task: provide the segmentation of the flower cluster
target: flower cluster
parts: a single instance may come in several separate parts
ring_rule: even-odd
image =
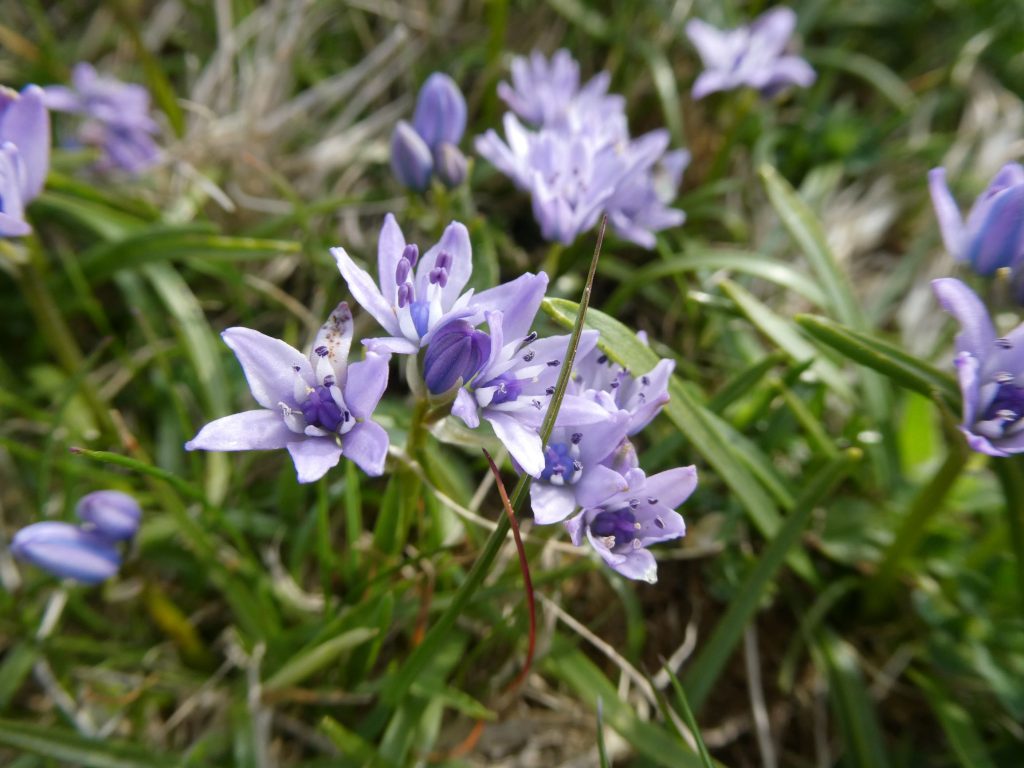
[[[682,224],[686,214],[667,205],[675,198],[690,155],[684,150],[669,151],[669,134],[659,129],[635,139],[630,138],[623,97],[608,93],[610,75],[604,71],[581,86],[579,65],[566,50],[559,50],[549,59],[538,52],[512,60],[511,83],[500,83],[498,93],[512,111],[503,116],[504,140],[493,129],[476,138],[475,149],[515,183],[518,188],[531,194],[534,215],[546,240],[568,244],[595,225],[603,212],[614,230],[620,236],[645,248],[654,248],[656,232]]]
[[[51,110],[75,114],[84,118],[77,132],[78,140],[84,145],[99,148],[103,153],[98,165],[100,171],[116,169],[131,174],[140,173],[158,161],[160,153],[154,138],[159,132],[159,127],[150,115],[150,95],[143,86],[122,82],[112,77],[99,75],[91,64],[83,62],[75,66],[72,73],[72,87],[49,86],[44,89],[46,106]]]
[[[44,103],[43,92],[38,86],[29,85],[19,93],[0,86],[0,237],[23,236],[32,232],[24,217],[25,206],[41,193],[49,167],[50,141],[49,115]]]
[[[394,175],[404,186],[417,191],[425,190],[434,174],[447,186],[454,187],[464,180],[467,170],[467,160],[458,147],[466,127],[467,112],[464,97],[455,82],[446,74],[434,73],[426,80],[419,93],[411,125],[403,120],[397,123],[391,138],[391,164]]]
[[[92,492],[82,498],[76,506],[76,514],[83,523],[77,526],[69,523],[54,521],[43,521],[28,526],[15,533],[10,549],[16,558],[29,562],[59,577],[71,579],[86,584],[96,584],[113,576],[120,567],[122,557],[118,545],[134,537],[141,519],[141,509],[136,500],[127,494],[112,490]]]
[[[629,438],[649,423],[668,399],[667,390],[673,363],[664,361],[639,377],[611,363],[597,348],[598,335],[590,330],[581,335],[577,361],[546,447],[539,434],[567,353],[569,336],[541,337],[531,327],[547,286],[546,274],[528,274],[478,294],[463,290],[472,273],[472,254],[467,229],[452,221],[439,242],[420,256],[418,245],[407,243],[394,217],[387,216],[378,243],[377,282],[340,247],[331,250],[352,295],[390,335],[362,340],[371,355],[416,355],[417,385],[437,407],[450,407],[450,414],[474,430],[485,420],[509,452],[516,467],[533,478],[530,501],[538,524],[565,523],[577,545],[587,539],[607,563],[627,577],[656,580],[656,564],[646,545],[683,536],[686,527],[675,509],[697,486],[694,467],[679,468],[648,477],[639,467]]]
[[[765,96],[770,96],[787,86],[809,87],[817,77],[805,59],[785,52],[796,25],[796,14],[789,8],[777,7],[763,13],[749,25],[729,30],[720,30],[698,19],[691,19],[686,26],[686,34],[697,50],[705,66],[705,70],[696,80],[692,89],[692,98],[699,99],[712,93],[747,86],[755,89]]]

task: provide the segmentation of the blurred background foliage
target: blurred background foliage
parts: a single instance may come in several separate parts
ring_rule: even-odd
[[[768,7],[764,3],[550,0],[546,2],[157,0],[153,2],[4,0],[0,24],[0,82],[63,83],[76,60],[150,87],[164,128],[167,161],[137,181],[96,179],[82,150],[56,154],[47,190],[29,210],[38,239],[5,243],[0,260],[0,522],[5,535],[38,518],[69,519],[79,496],[105,486],[135,493],[147,513],[135,551],[119,579],[98,589],[67,588],[0,555],[0,755],[7,766],[207,766],[600,765],[599,740],[614,765],[702,765],[685,714],[687,700],[713,759],[727,766],[1010,766],[1024,760],[1024,623],[1021,569],[1022,463],[967,454],[955,426],[959,396],[948,374],[953,330],[932,299],[928,279],[957,272],[941,245],[924,182],[928,168],[945,164],[958,199],[971,200],[1002,163],[1020,158],[1024,125],[1024,7],[1002,0],[880,0],[795,2],[804,54],[819,72],[814,86],[765,102],[743,91],[690,100],[699,61],[682,34],[688,17],[735,26]],[[476,286],[546,266],[553,299],[578,300],[594,238],[557,251],[542,244],[525,198],[479,159],[465,188],[408,198],[389,175],[386,140],[430,71],[447,71],[467,93],[471,136],[497,125],[503,108],[494,91],[513,54],[569,48],[587,76],[607,68],[636,133],[664,126],[694,154],[679,202],[689,219],[647,252],[610,238],[600,260],[591,317],[620,361],[647,359],[627,329],[647,331],[654,353],[677,360],[672,406],[644,433],[642,462],[651,471],[696,462],[701,486],[682,509],[690,530],[682,545],[661,547],[658,585],[629,584],[570,546],[561,531],[522,525],[539,603],[538,656],[525,686],[506,694],[524,659],[527,631],[522,582],[511,545],[413,681],[401,670],[451,600],[501,511],[481,455],[434,434],[423,466],[401,452],[411,415],[400,386],[392,386],[381,412],[397,448],[385,479],[370,480],[344,464],[315,486],[299,486],[284,454],[186,454],[181,447],[206,420],[250,406],[245,379],[217,333],[241,324],[301,345],[345,292],[327,248],[339,244],[370,262],[383,213],[394,210],[410,239],[432,242],[452,217],[471,228]],[[1009,326],[1016,311],[998,282],[986,296]],[[550,331],[573,305],[548,304]],[[357,336],[373,324],[357,316]]]

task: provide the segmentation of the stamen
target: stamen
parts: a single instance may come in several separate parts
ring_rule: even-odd
[[[546,388],[545,393],[547,395],[553,395],[555,392],[556,387],[552,385]]]
[[[656,516],[654,521],[655,525],[660,529],[665,529],[665,524],[663,520],[660,516]]]
[[[573,445],[577,445],[581,442],[582,438],[582,433],[576,432],[572,434],[570,439]]]
[[[522,356],[523,362],[530,362],[534,359],[535,355],[535,351],[531,350]]]
[[[402,285],[406,283],[412,268],[412,265],[409,260],[403,257],[398,262],[396,267],[395,280],[397,285]]]
[[[445,271],[449,271],[451,269],[453,262],[453,257],[448,251],[442,251],[437,257],[435,261],[435,268]]]
[[[608,362],[608,357],[603,354],[598,357],[597,362],[600,364],[604,364]]]
[[[403,308],[411,303],[413,294],[413,286],[409,283],[404,283],[399,285],[397,293],[397,303],[399,308]]]
[[[648,497],[647,500],[648,504],[653,506],[658,504],[658,499],[654,497]]]
[[[995,345],[1003,349],[1012,349],[1012,342],[1007,338],[1003,337],[995,340]]]
[[[650,380],[648,376],[645,375],[641,377],[641,381],[642,385],[647,386],[651,385],[650,384]]]
[[[555,360],[551,360],[547,361],[546,365],[549,367],[556,367],[561,364],[560,363],[561,361],[557,359],[553,359]]]
[[[402,259],[407,260],[412,268],[416,265],[419,255],[419,250],[417,244],[407,244],[403,250]]]
[[[314,351],[320,358],[326,357],[329,353],[329,348],[325,345],[321,345],[314,349]]]

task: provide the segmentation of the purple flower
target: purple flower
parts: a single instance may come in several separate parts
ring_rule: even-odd
[[[944,243],[950,254],[958,261],[967,261],[979,275],[988,276],[1003,268],[1016,267],[1024,255],[1024,167],[1014,162],[1004,166],[991,181],[988,187],[976,200],[964,222],[946,183],[945,168],[934,168],[928,175],[930,192]]]
[[[564,426],[554,429],[544,451],[545,467],[530,485],[531,504],[537,524],[549,524],[563,521],[573,513],[578,506],[587,507],[602,503],[605,499],[627,488],[624,478],[617,472],[602,464],[625,438],[629,415],[622,410],[592,424]]]
[[[556,129],[542,129],[536,132],[526,129],[513,114],[507,113],[504,118],[506,144],[493,129],[477,138],[475,145],[478,152],[512,180],[518,188],[531,194],[534,215],[545,239],[570,245],[579,234],[592,228],[620,183],[632,169],[628,158],[613,145],[588,133],[570,133]]]
[[[250,329],[238,327],[226,330],[222,335],[241,363],[253,395],[262,408],[220,418],[204,426],[193,440],[185,444],[187,450],[235,451],[287,448],[295,464],[299,482],[306,483],[319,479],[345,455],[371,476],[382,475],[389,442],[388,433],[371,418],[388,382],[388,359],[371,353],[362,361],[347,365],[352,336],[352,319],[347,303],[342,301],[319,330],[308,358],[286,343]]]
[[[646,248],[654,247],[654,232],[683,223],[684,212],[666,206],[675,196],[689,155],[684,152],[666,152],[670,136],[664,131],[655,131],[631,141],[622,97],[607,94],[609,73],[601,73],[580,89],[578,64],[562,49],[549,61],[535,51],[529,59],[517,58],[512,63],[513,86],[502,82],[498,91],[514,112],[538,129],[529,129],[511,112],[504,116],[504,140],[493,129],[476,138],[475,149],[531,197],[534,215],[546,240],[568,244],[595,225],[602,212],[606,212],[616,234]]]
[[[103,490],[88,494],[80,499],[76,507],[76,514],[87,526],[87,530],[112,541],[128,540],[134,536],[139,526],[142,512],[140,505],[131,495],[115,490]]]
[[[42,88],[30,84],[19,93],[0,86],[0,237],[29,235],[31,228],[24,219],[24,207],[41,192],[49,168],[50,138],[49,115],[44,104]]]
[[[815,72],[803,58],[785,53],[796,24],[796,14],[789,8],[777,7],[763,13],[749,25],[729,30],[720,30],[695,18],[686,24],[686,34],[697,50],[705,66],[705,71],[697,78],[692,90],[693,98],[698,99],[717,91],[731,90],[743,86],[749,86],[768,96],[788,85],[807,87],[817,78]]]
[[[448,323],[439,329],[428,346],[424,357],[423,368],[423,378],[429,392],[435,395],[443,394],[456,385],[472,379],[489,357],[490,351],[491,339],[487,333],[477,330],[465,320],[456,320]]]
[[[511,85],[505,82],[498,83],[498,94],[517,115],[527,122],[540,127],[591,131],[595,129],[626,135],[625,100],[622,96],[607,93],[610,77],[609,72],[601,72],[581,88],[579,65],[567,50],[559,49],[549,60],[536,50],[527,57],[515,57],[511,64]]]
[[[114,575],[120,567],[122,557],[111,540],[92,531],[83,530],[69,523],[49,521],[29,525],[16,533],[11,544],[11,551],[15,557],[33,564],[58,577],[71,579],[87,584],[96,584]]]
[[[466,158],[457,147],[465,131],[467,116],[465,99],[455,82],[444,73],[433,73],[422,86],[418,95],[412,124],[400,120],[393,131],[391,143],[391,165],[396,178],[405,186],[417,191],[426,189],[434,172],[449,187],[457,186],[464,180],[467,168]]]
[[[615,364],[597,347],[589,353],[578,357],[570,391],[582,395],[589,393],[610,412],[625,411],[629,416],[625,434],[631,436],[639,432],[654,418],[669,399],[668,385],[675,363],[666,359],[659,361],[653,369],[637,377],[623,367]]]
[[[959,322],[961,330],[955,341],[957,353],[955,361],[963,399],[963,422],[960,427],[973,450],[993,456],[1006,456],[1024,451],[1024,323],[1004,337],[998,337],[984,304],[964,283],[951,277],[932,281],[933,289],[942,307]]]
[[[580,546],[585,537],[606,563],[627,578],[644,580],[653,583],[657,581],[657,564],[652,554],[645,548],[649,545],[685,536],[685,524],[681,516],[673,510],[689,497],[698,484],[695,466],[670,469],[647,478],[639,468],[628,470],[623,478],[625,488],[612,494],[598,503],[584,508],[578,516],[564,522],[574,544]]]
[[[502,311],[487,311],[486,316],[490,336],[488,358],[474,377],[458,390],[451,412],[473,430],[479,426],[481,418],[488,421],[514,460],[526,473],[536,477],[544,471],[546,462],[539,433],[567,349],[569,335],[538,339],[536,332],[522,337],[517,333],[507,333]],[[566,394],[559,410],[556,426],[592,424],[609,419],[606,409],[587,399]],[[597,342],[597,332],[585,331],[581,337],[578,354],[586,354]]]
[[[546,290],[547,275],[526,273],[515,280],[477,294],[462,291],[471,276],[472,266],[471,244],[466,226],[453,221],[445,230],[440,241],[421,258],[416,244],[407,244],[394,216],[388,213],[381,231],[378,246],[379,287],[365,270],[359,268],[342,247],[330,249],[354,298],[389,333],[389,337],[363,340],[370,350],[384,353],[413,354],[428,345],[437,331],[447,323],[456,320],[464,320],[474,325],[482,321],[485,309],[505,311],[511,334],[522,335],[527,332]]]
[[[391,170],[402,185],[416,191],[424,191],[429,184],[433,168],[433,161],[430,148],[409,123],[403,120],[397,123],[392,135],[390,148],[391,152]]]
[[[84,144],[101,148],[104,154],[100,164],[100,170],[119,169],[131,174],[140,173],[158,161],[160,152],[153,138],[159,133],[159,127],[150,115],[150,94],[142,85],[125,83],[112,77],[100,76],[92,65],[82,62],[75,66],[72,73],[72,88],[61,86],[49,86],[44,89],[46,104],[52,110],[76,114],[85,118],[79,130],[78,139]]]

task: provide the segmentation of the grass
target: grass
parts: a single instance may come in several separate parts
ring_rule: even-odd
[[[668,765],[1014,766],[1024,752],[1024,647],[1020,463],[965,453],[958,430],[959,394],[950,376],[952,330],[930,295],[929,278],[965,274],[942,250],[924,175],[941,163],[964,206],[1020,148],[1024,39],[1019,8],[1005,2],[796,2],[800,37],[819,78],[811,88],[764,101],[740,91],[693,102],[688,93],[700,63],[681,31],[689,16],[735,25],[764,9],[731,2],[390,2],[10,3],[0,25],[0,81],[60,83],[79,59],[150,87],[164,127],[165,162],[137,180],[95,178],[80,152],[58,151],[45,193],[28,210],[36,235],[0,247],[0,532],[46,518],[71,520],[76,499],[97,488],[121,488],[140,499],[145,520],[120,576],[98,588],[69,587],[0,553],[0,763],[20,768],[146,766]],[[386,476],[372,480],[345,462],[313,486],[299,485],[285,453],[201,454],[181,450],[204,422],[252,406],[245,379],[218,333],[241,324],[301,346],[346,292],[327,248],[342,243],[357,260],[373,262],[382,215],[393,210],[410,239],[433,242],[453,217],[470,228],[478,289],[548,264],[554,273],[538,328],[548,333],[573,328],[597,233],[555,252],[541,240],[527,200],[479,157],[464,188],[406,195],[388,172],[388,136],[430,71],[447,71],[467,93],[471,137],[499,124],[503,106],[494,91],[514,53],[568,47],[587,76],[607,68],[636,133],[665,126],[694,155],[678,203],[689,217],[648,252],[608,235],[596,273],[587,320],[611,358],[639,371],[663,356],[676,361],[669,406],[637,441],[645,470],[697,464],[701,484],[684,507],[687,538],[658,548],[659,583],[627,583],[553,528],[517,518],[538,605],[532,673],[513,691],[532,640],[521,571],[500,498],[479,447],[491,450],[510,489],[514,475],[497,441],[439,428],[419,432],[407,389],[396,383],[378,413],[393,442]],[[1008,326],[1020,315],[998,287],[977,283]],[[356,337],[377,333],[369,317],[357,311]]]

